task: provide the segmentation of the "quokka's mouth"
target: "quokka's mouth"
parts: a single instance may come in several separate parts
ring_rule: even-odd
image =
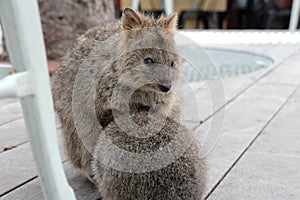
[[[173,85],[160,85],[159,83],[158,87],[161,91],[165,93],[169,92],[172,86]]]

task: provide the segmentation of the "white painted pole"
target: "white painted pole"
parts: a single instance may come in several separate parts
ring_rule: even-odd
[[[57,141],[53,105],[50,87],[50,82],[48,72],[47,63],[42,32],[37,1],[38,0],[0,0],[0,8],[1,20],[3,27],[3,31],[6,38],[7,46],[11,62],[18,72],[16,75],[5,80],[7,86],[13,86],[18,80],[27,81],[24,91],[28,91],[27,95],[23,93],[19,94],[14,91],[2,91],[4,95],[15,95],[21,97],[21,102],[24,114],[24,118],[36,166],[38,170],[41,183],[41,187],[46,200],[75,200],[75,196],[73,190],[68,184],[62,165]],[[24,74],[21,77],[17,75],[20,72]],[[23,87],[19,85],[16,87]]]
[[[298,23],[299,19],[300,5],[300,0],[293,0],[292,8],[291,13],[289,26],[289,30],[291,31],[295,31],[297,28]]]
[[[3,37],[1,25],[0,27],[0,55],[3,51],[3,50],[2,37]]]
[[[138,10],[139,8],[139,6],[140,0],[132,0],[132,7],[134,10]]]
[[[174,0],[164,0],[164,6],[166,14],[167,15],[169,15],[173,13],[174,11]]]
[[[164,6],[166,14],[167,15],[169,15],[173,13],[174,9],[174,0],[164,0]],[[140,0],[132,0],[132,7],[134,10],[138,10],[139,8],[139,6]]]

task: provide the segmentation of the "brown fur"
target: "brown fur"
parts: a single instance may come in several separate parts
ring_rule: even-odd
[[[82,36],[78,38],[78,42],[74,49],[68,52],[52,80],[55,109],[61,122],[61,126],[67,154],[74,166],[79,168],[90,178],[97,182],[93,177],[91,163],[99,155],[93,155],[97,141],[104,128],[106,133],[111,133],[120,131],[113,125],[115,123],[112,111],[135,114],[151,110],[158,111],[171,122],[179,125],[181,113],[178,101],[175,96],[178,77],[181,72],[181,60],[176,52],[172,31],[176,28],[177,14],[166,17],[162,16],[157,21],[150,17],[125,8],[121,22],[95,27]],[[150,67],[144,63],[146,58],[152,58],[156,64]],[[162,91],[162,85],[172,86],[170,91]],[[165,131],[171,135],[174,129]],[[125,98],[129,92],[133,92],[131,96]],[[104,199],[116,199],[108,197]],[[195,159],[191,156],[190,160]]]

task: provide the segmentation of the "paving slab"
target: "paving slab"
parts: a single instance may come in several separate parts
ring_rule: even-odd
[[[23,118],[17,120],[1,125],[0,126],[0,153],[11,148],[14,148],[21,144],[22,144],[28,141],[28,138],[26,132],[25,123]]]
[[[298,85],[300,82],[300,72],[299,68],[300,58],[300,49],[299,49],[293,53],[289,58],[282,62],[282,64],[277,68],[265,79],[262,81],[274,84],[291,84]]]
[[[32,179],[38,175],[34,162],[31,149],[29,142],[24,143],[16,147],[6,151],[0,153],[0,196],[16,188]],[[62,144],[62,139],[58,134],[58,141],[60,148],[60,154],[63,161],[67,159],[66,155],[64,152]],[[26,136],[26,132],[24,129],[24,132],[20,132],[20,134]],[[16,142],[16,140],[12,140],[12,142]]]
[[[13,98],[4,98],[0,100],[0,108],[4,106],[4,105],[9,103],[19,101],[17,99]]]
[[[23,115],[20,103],[19,101],[13,101],[1,100],[2,104],[0,107],[0,125],[4,124],[13,120],[21,118]]]
[[[65,169],[68,180],[70,184],[74,190],[76,197],[79,200],[95,200],[99,199],[99,194],[96,188],[80,171],[73,168],[69,162],[64,163],[64,169]],[[39,179],[37,178],[28,184],[27,184],[20,187],[14,191],[6,195],[1,197],[1,200],[40,200],[44,199],[39,183]]]
[[[29,180],[33,177],[37,175],[36,169],[34,164],[33,157],[31,153],[30,147],[29,143],[22,145],[19,147],[9,151],[6,151],[0,154],[0,172],[1,170],[0,177],[0,196],[9,191]]]
[[[260,199],[268,200],[279,199],[300,199],[300,175],[299,171],[300,161],[300,126],[299,122],[300,116],[300,90],[298,89],[296,93],[288,102],[264,130],[256,140],[245,153],[208,199],[211,200],[223,199],[221,200]]]
[[[207,151],[210,150],[216,136],[213,136],[217,133],[213,133],[211,141],[209,139],[205,151],[210,153],[207,157],[208,179],[207,194],[211,191],[218,182],[231,167],[236,160],[268,122],[275,115],[278,110],[285,102],[295,89],[295,87],[289,86],[267,85],[262,83],[253,87],[246,92],[233,103],[226,108],[225,121],[223,125],[223,129],[219,136],[218,140],[212,151]],[[219,112],[212,117],[218,117]]]

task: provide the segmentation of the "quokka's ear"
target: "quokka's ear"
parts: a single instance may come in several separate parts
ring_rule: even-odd
[[[164,28],[171,29],[171,30],[175,30],[177,26],[178,16],[177,12],[172,14],[166,17],[162,16],[158,19],[158,23]]]
[[[137,28],[141,28],[142,27],[143,21],[141,14],[135,11],[130,8],[126,8],[123,10],[122,21],[121,19],[122,25],[123,30],[129,30]]]

